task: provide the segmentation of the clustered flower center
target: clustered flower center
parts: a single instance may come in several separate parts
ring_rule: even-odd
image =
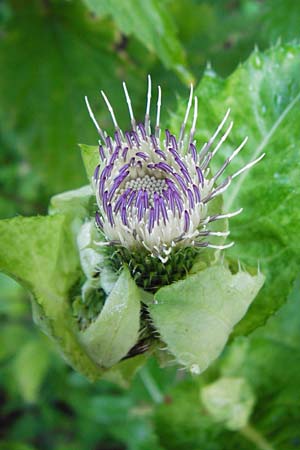
[[[182,241],[192,240],[198,233],[197,229],[201,219],[201,213],[207,207],[200,201],[204,194],[209,191],[209,182],[204,183],[204,177],[201,169],[197,163],[197,155],[193,144],[190,145],[190,152],[185,155],[180,155],[176,138],[167,131],[164,141],[152,134],[147,134],[144,124],[139,124],[136,129],[126,133],[116,132],[114,142],[106,136],[106,146],[101,145],[99,151],[103,164],[101,171],[101,164],[95,169],[94,179],[97,201],[100,208],[100,213],[97,217],[98,225],[111,240],[120,243],[128,248],[141,244],[153,254],[167,255],[172,247]]]
[[[132,191],[138,192],[141,191],[143,198],[143,204],[145,208],[154,207],[155,201],[154,201],[157,195],[162,198],[166,197],[167,189],[167,184],[165,179],[161,178],[157,178],[153,176],[146,175],[143,177],[138,177],[126,182],[125,187],[126,188],[120,189],[120,194],[124,194],[129,188]]]

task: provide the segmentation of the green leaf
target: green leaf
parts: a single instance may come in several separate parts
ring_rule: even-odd
[[[185,57],[184,50],[179,41],[176,35],[176,28],[171,16],[168,11],[166,6],[158,0],[150,0],[146,2],[139,0],[125,0],[121,2],[114,0],[84,0],[87,6],[97,15],[109,14],[113,17],[121,31],[127,35],[133,35],[144,44],[146,48],[158,55],[164,65],[168,68],[175,70],[180,77],[187,83],[191,82],[192,76],[185,66]]]
[[[200,392],[202,403],[211,416],[217,422],[223,423],[226,428],[230,430],[238,430],[246,426],[253,409],[255,398],[251,387],[245,379],[234,377],[222,377],[216,381],[203,387]]]
[[[219,150],[214,159],[214,170],[220,167],[226,159],[248,134],[249,140],[242,152],[233,160],[227,173],[231,174],[265,151],[267,156],[255,167],[235,179],[225,194],[225,211],[244,207],[242,214],[230,220],[229,227],[235,245],[229,253],[254,268],[259,262],[262,272],[267,276],[265,285],[243,321],[237,326],[236,333],[241,334],[247,333],[259,326],[285,302],[299,269],[300,257],[299,231],[300,217],[299,161],[300,119],[300,46],[292,45],[277,46],[265,53],[255,51],[246,63],[240,65],[232,75],[225,80],[220,79],[213,72],[208,71],[197,88],[196,93],[199,99],[199,108],[201,112],[197,133],[198,148],[212,135],[229,106],[235,125],[225,145]],[[172,129],[178,129],[178,116],[173,120]],[[182,104],[181,116],[184,108]]]
[[[101,375],[101,371],[89,358],[81,346],[76,335],[76,328],[73,322],[69,296],[70,290],[77,281],[80,273],[78,253],[73,240],[68,218],[62,215],[55,216],[26,218],[19,217],[12,219],[0,221],[0,230],[2,241],[1,246],[0,269],[17,280],[33,293],[32,306],[35,321],[47,334],[57,342],[60,350],[72,366],[91,379],[95,379]]]
[[[112,104],[118,104],[118,121],[122,116],[129,122],[126,102],[119,101],[122,90],[118,76],[121,68],[123,78],[128,81],[129,89],[132,82],[133,65],[121,58],[117,52],[113,51],[116,30],[111,23],[91,16],[79,0],[58,2],[54,0],[43,2],[13,2],[13,14],[4,28],[0,51],[1,76],[0,81],[0,113],[4,136],[9,137],[13,130],[17,137],[16,146],[27,166],[42,177],[43,187],[47,193],[54,193],[80,186],[84,181],[84,174],[77,145],[78,142],[96,142],[97,135],[86,109],[84,96],[94,97],[91,101],[95,114],[104,127],[110,126],[110,117],[104,104],[97,95],[98,89],[108,90]],[[96,108],[96,95],[99,100]],[[135,76],[134,85],[138,84]]]
[[[212,421],[211,417],[206,413],[203,406],[199,400],[199,377],[192,380],[186,380],[169,390],[167,400],[159,405],[155,408],[154,417],[155,429],[164,448],[168,450],[196,449],[215,450],[223,450],[224,447],[216,445],[216,440],[220,433],[221,429],[221,425]]]
[[[48,369],[49,368],[51,355],[47,350],[43,342],[36,340],[32,340],[27,342],[25,346],[23,346],[17,354],[14,363],[14,374],[17,386],[25,402],[32,403],[37,402],[39,391]]]
[[[185,366],[192,372],[198,374],[204,371],[219,355],[223,349],[234,326],[245,314],[249,306],[254,299],[264,282],[264,277],[260,274],[252,276],[246,272],[241,271],[233,275],[225,266],[213,266],[195,275],[190,276],[183,280],[162,288],[155,294],[155,303],[149,306],[151,316],[155,325],[167,347],[168,351],[174,355],[179,363]]]
[[[300,7],[299,3],[292,0],[266,0],[264,7],[264,15],[263,13],[264,26],[262,32],[268,40],[274,43],[279,39],[287,42],[299,38],[300,18]]]
[[[5,274],[0,274],[0,316],[8,316],[8,318],[14,318],[21,317],[26,313],[28,309],[24,303],[25,298],[26,294],[20,285],[10,278],[4,275]]]
[[[0,345],[0,360],[2,364],[2,362],[16,354],[18,350],[30,336],[30,332],[23,326],[19,324],[13,323],[8,322],[1,326]]]
[[[103,308],[97,319],[84,331],[80,335],[80,339],[92,359],[98,364],[103,367],[110,367],[122,359],[136,343],[138,338],[140,323],[140,292],[132,278],[128,269],[124,268],[112,290],[106,300]]]
[[[266,18],[264,14],[264,2],[258,2],[254,0],[244,0],[233,4],[230,0],[214,1],[200,0],[202,1],[186,0],[182,2],[168,2],[169,12],[176,22],[180,39],[186,50],[189,68],[199,77],[208,62],[212,63],[217,73],[223,76],[230,75],[240,62],[245,60],[256,45],[263,49],[269,41],[264,31]]]

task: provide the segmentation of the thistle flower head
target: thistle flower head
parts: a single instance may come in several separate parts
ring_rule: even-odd
[[[119,245],[131,251],[145,249],[154,257],[165,263],[174,249],[181,247],[192,247],[197,248],[210,247],[224,249],[234,244],[216,246],[209,242],[210,236],[227,236],[228,232],[210,230],[210,222],[232,217],[242,210],[210,216],[208,212],[208,205],[210,201],[225,191],[230,185],[233,179],[258,162],[264,155],[252,161],[219,183],[219,179],[229,164],[245,145],[247,138],[237,147],[213,176],[208,165],[232,130],[232,121],[223,132],[231,110],[226,111],[225,116],[209,141],[199,150],[194,139],[198,110],[198,101],[191,86],[190,94],[184,118],[177,137],[168,130],[162,131],[160,127],[161,90],[158,86],[158,93],[155,124],[152,128],[150,122],[151,92],[151,80],[149,76],[145,118],[143,123],[136,123],[130,98],[124,82],[123,87],[131,121],[131,130],[124,132],[120,129],[112,107],[105,94],[101,92],[110,113],[115,129],[113,138],[101,129],[95,118],[87,99],[86,103],[91,117],[100,135],[99,148],[99,163],[95,169],[93,180],[98,208],[96,215],[96,223],[106,239],[100,245],[111,244]],[[187,130],[187,122],[193,105],[193,117],[191,129]]]

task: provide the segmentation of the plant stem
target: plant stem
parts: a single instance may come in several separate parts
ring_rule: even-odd
[[[163,395],[154,380],[149,371],[146,367],[145,367],[140,370],[139,374],[142,381],[146,389],[155,403],[161,403],[163,400]]]
[[[262,434],[258,432],[255,428],[248,424],[243,428],[238,431],[246,438],[250,441],[255,444],[256,448],[260,450],[274,450],[274,449],[267,441]]]

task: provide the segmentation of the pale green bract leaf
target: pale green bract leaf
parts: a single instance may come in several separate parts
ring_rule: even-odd
[[[64,192],[56,195],[51,198],[49,209],[49,214],[62,214],[66,215],[83,220],[89,216],[91,211],[92,205],[95,201],[93,192],[91,187],[92,186],[88,185],[81,188]]]
[[[215,421],[223,424],[228,430],[238,430],[246,426],[253,409],[255,401],[255,397],[250,385],[248,383],[246,379],[234,377],[222,377],[216,381],[201,388],[200,393],[200,397],[204,406],[210,415]]]
[[[81,144],[79,145],[81,152],[81,154],[86,172],[88,179],[89,182],[91,182],[92,177],[94,173],[96,167],[99,163],[99,151],[98,146],[87,145],[85,144]]]
[[[94,284],[98,281],[94,279],[95,273],[101,269],[101,271],[104,264],[104,257],[99,250],[95,244],[95,240],[98,240],[98,234],[93,220],[83,223],[77,235],[77,244],[79,252],[81,267],[88,281],[92,281]]]
[[[197,137],[198,148],[211,137],[226,111],[230,107],[234,126],[226,142],[213,159],[215,171],[219,168],[225,160],[248,134],[249,139],[243,150],[231,163],[225,176],[233,173],[264,152],[266,156],[258,165],[236,178],[224,195],[224,211],[234,211],[243,206],[243,213],[230,220],[229,227],[235,246],[227,253],[255,268],[259,263],[262,271],[266,276],[266,283],[244,319],[236,329],[236,333],[243,334],[248,333],[260,325],[285,302],[296,276],[299,272],[300,258],[299,232],[300,216],[300,190],[299,186],[300,168],[299,161],[300,123],[300,45],[291,45],[277,46],[264,53],[255,51],[248,61],[238,67],[233,74],[225,80],[220,79],[211,71],[207,71],[196,91],[199,101],[199,113],[201,118],[198,122]],[[184,113],[185,100],[179,115],[175,116],[169,129],[176,129]]]
[[[165,66],[172,69],[187,83],[191,82],[192,76],[185,66],[185,57],[184,50],[179,41],[176,35],[176,28],[171,16],[168,12],[166,7],[158,0],[149,0],[146,2],[142,0],[124,0],[121,2],[117,0],[84,0],[87,6],[97,15],[109,14],[113,17],[121,31],[126,35],[133,35],[140,41],[151,51],[157,54]]]
[[[49,209],[49,215],[62,214],[68,218],[71,229],[73,233],[74,239],[76,239],[83,221],[90,217],[95,207],[95,198],[91,186],[88,185],[81,188],[64,192],[56,195],[51,198]]]
[[[264,275],[258,274],[252,277],[249,273],[241,271],[233,275],[225,266],[211,266],[195,275],[190,276],[186,279],[160,289],[155,295],[155,303],[149,306],[150,313],[156,328],[159,332],[162,339],[166,344],[168,351],[174,355],[179,363],[186,367],[193,373],[199,374],[205,370],[221,353],[234,326],[245,314],[249,306],[264,283]]]
[[[140,292],[132,278],[128,269],[124,268],[112,290],[106,300],[103,309],[98,317],[85,331],[80,333],[79,337],[87,352],[96,363],[103,367],[110,367],[126,356],[130,349],[134,346],[138,339],[140,323]]]
[[[86,354],[77,337],[75,323],[72,317],[71,306],[69,300],[69,291],[77,280],[80,272],[78,254],[72,234],[69,229],[69,219],[62,215],[52,216],[28,218],[20,217],[0,221],[1,244],[0,263],[0,270],[13,277],[33,293],[32,304],[34,319],[44,332],[50,336],[54,341],[59,343],[59,349],[63,354],[64,358],[77,370],[91,379],[100,378],[102,371]]]
[[[90,216],[94,216],[95,205],[95,198],[91,186],[88,185],[78,189],[61,193],[52,197],[49,209],[49,214],[63,214],[68,218],[70,230],[72,230],[75,245],[78,249],[81,268],[86,277],[86,281],[82,287],[81,292],[83,301],[99,287],[98,277],[95,278],[95,274],[101,269],[101,278],[103,273],[104,258],[95,243],[100,237],[95,225],[94,217],[90,220]],[[117,280],[114,277],[114,282]]]

